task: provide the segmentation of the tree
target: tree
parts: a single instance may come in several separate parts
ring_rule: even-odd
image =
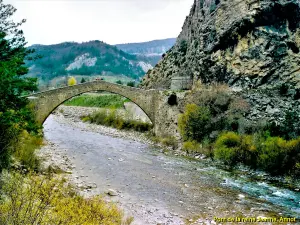
[[[135,82],[133,81],[131,81],[127,83],[127,86],[131,87],[135,87]]]
[[[116,84],[122,85],[124,83],[120,80],[116,81]]]
[[[26,50],[25,45],[26,44],[22,30],[17,29],[26,21],[24,19],[19,23],[14,23],[10,18],[16,10],[11,4],[3,4],[2,0],[0,0],[0,170],[9,166],[11,153],[14,149],[13,142],[17,142],[20,134],[23,130],[27,130],[29,133],[34,132],[38,132],[38,127],[33,118],[32,112],[28,104],[28,99],[20,96],[30,93],[35,90],[37,90],[37,84],[36,79],[28,78],[21,77],[29,71],[24,65],[25,58],[30,60],[29,54],[34,52],[31,50]]]
[[[80,83],[85,83],[87,81],[83,78],[82,78]]]
[[[70,77],[68,80],[68,86],[72,86],[77,84],[77,82],[75,78],[74,77]]]

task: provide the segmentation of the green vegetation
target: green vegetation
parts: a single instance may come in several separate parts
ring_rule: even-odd
[[[116,128],[122,130],[120,129],[131,130],[135,130],[139,132],[144,132],[148,131],[152,129],[152,125],[144,122],[132,120],[133,119],[124,119],[124,116],[120,115],[115,111],[117,110],[108,110],[110,111],[105,110],[101,110],[101,111],[95,113],[91,115],[82,117],[83,122],[84,121],[90,121],[91,123],[95,123],[95,124],[108,126]]]
[[[29,77],[34,77],[39,79],[39,82],[49,84],[54,78],[61,77],[68,75],[83,75],[87,76],[100,75],[110,75],[108,76],[124,75],[132,79],[137,79],[145,73],[139,65],[139,61],[135,55],[131,55],[120,50],[115,47],[100,41],[92,41],[84,43],[67,42],[59,44],[46,46],[47,45],[34,45],[28,48],[33,49],[42,57],[34,61],[26,61],[26,65],[31,68],[29,72]],[[87,53],[89,54],[86,58],[96,58],[97,60],[94,66],[89,67],[84,65],[80,68],[75,68],[71,70],[66,70],[76,59],[76,58]]]
[[[194,104],[189,104],[186,106],[185,113],[179,116],[178,125],[182,135],[185,140],[189,140],[189,139],[193,140],[200,141],[210,133],[211,129],[210,125],[211,121],[211,115],[208,107],[201,107]]]
[[[150,140],[156,143],[159,143],[165,146],[170,147],[174,150],[178,148],[178,141],[175,137],[171,136],[167,136],[161,137],[153,135],[155,134],[149,133],[148,132],[147,136]]]
[[[279,125],[274,123],[261,125],[253,123],[249,124],[244,121],[242,115],[248,107],[242,99],[232,98],[224,86],[213,85],[211,89],[202,85],[199,91],[193,91],[190,96],[191,102],[196,102],[199,104],[187,104],[184,114],[179,115],[178,126],[184,140],[183,146],[183,150],[193,155],[201,153],[224,163],[226,166],[233,167],[241,163],[255,169],[260,169],[268,172],[273,175],[283,175],[300,176],[300,112],[294,111],[287,111],[285,118]]]
[[[24,66],[23,61],[32,52],[25,49],[25,42],[22,31],[17,28],[23,23],[16,24],[10,20],[10,16],[14,13],[15,9],[10,5],[4,5],[0,0],[0,15],[1,24],[6,24],[6,26],[0,28],[0,110],[0,129],[1,133],[0,138],[0,171],[5,168],[9,168],[12,157],[16,150],[16,144],[20,138],[20,134],[25,130],[33,136],[38,134],[39,127],[35,123],[31,108],[28,104],[28,99],[19,97],[22,95],[37,89],[36,80],[31,78],[22,78],[27,73],[28,69]],[[10,37],[6,36],[9,32]]]
[[[96,95],[83,94],[83,95],[75,97],[65,102],[65,105],[70,106],[75,106],[90,107],[109,108],[122,108],[125,102],[129,102],[129,100],[119,95],[110,94]]]
[[[113,204],[105,202],[100,196],[96,196],[89,199],[85,199],[76,192],[73,187],[67,184],[65,179],[59,178],[47,177],[30,173],[25,176],[18,173],[4,173],[1,180],[2,192],[2,200],[0,204],[0,224],[31,225],[66,224],[72,225],[81,224],[103,224],[112,225],[131,224],[132,218],[125,219],[122,212]]]
[[[18,29],[24,20],[20,23],[14,23],[10,18],[16,10],[12,5],[6,5],[0,0],[0,104],[0,220],[0,224],[11,225],[33,225],[66,224],[74,225],[79,224],[101,224],[114,225],[129,224],[132,222],[132,218],[125,219],[122,212],[114,205],[106,202],[99,196],[88,199],[85,199],[77,193],[74,188],[69,185],[64,178],[57,178],[59,175],[53,174],[53,170],[61,172],[57,169],[49,168],[47,176],[40,174],[40,161],[35,152],[37,148],[41,146],[43,141],[40,127],[36,124],[32,110],[32,106],[29,104],[28,99],[22,96],[31,92],[37,89],[36,79],[23,77],[29,71],[24,64],[25,59],[34,59],[28,55],[33,51],[29,51],[24,48],[26,43],[22,31]]]
[[[40,162],[41,164],[39,157],[37,157],[36,153],[36,149],[38,149],[43,143],[43,139],[41,135],[37,136],[37,135],[34,136],[29,134],[27,131],[23,131],[18,140],[19,141],[15,143],[15,149],[16,149],[13,155],[14,158],[19,162],[20,162],[22,167],[32,171],[39,171],[40,169]]]
[[[287,111],[285,117],[284,121],[280,124],[271,123],[264,128],[265,131],[270,131],[270,135],[273,136],[278,136],[282,137],[287,140],[294,139],[300,136],[300,113],[294,110],[292,111]]]
[[[198,142],[194,141],[186,141],[188,142],[184,142],[183,145],[182,149],[188,153],[191,154],[195,153],[199,153],[200,151],[201,146]]]
[[[131,87],[135,87],[135,82],[131,81],[127,83],[127,86]]]
[[[267,135],[261,135],[257,134],[253,135],[241,135],[231,132],[227,132],[221,135],[220,135],[215,144],[215,158],[223,161],[226,165],[233,166],[239,163],[242,163],[256,169],[261,169],[266,171],[273,175],[280,175],[285,174],[297,176],[300,176],[300,138],[293,140],[287,141],[279,137],[271,137]]]
[[[123,85],[123,82],[120,80],[116,81],[116,84]]]
[[[179,45],[179,52],[183,52],[181,53],[186,54],[188,48],[188,44],[186,40],[181,40],[180,44]]]
[[[86,83],[86,80],[83,78],[82,78],[80,83]]]

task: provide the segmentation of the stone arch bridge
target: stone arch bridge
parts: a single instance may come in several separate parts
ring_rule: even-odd
[[[47,118],[57,107],[73,97],[87,92],[98,91],[106,91],[118,94],[127,98],[133,102],[141,108],[149,118],[153,124],[155,133],[159,135],[163,134],[166,128],[170,126],[167,122],[170,116],[168,115],[170,111],[169,107],[166,108],[162,106],[164,105],[168,106],[166,96],[165,97],[162,91],[151,89],[153,90],[147,90],[110,83],[103,81],[94,81],[77,85],[60,88],[30,95],[28,98],[34,107],[36,119],[38,123],[43,124]]]

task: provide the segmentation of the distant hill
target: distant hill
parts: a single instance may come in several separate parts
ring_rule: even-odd
[[[170,39],[156,40],[155,40],[147,42],[136,43],[120,44],[114,45],[117,47],[121,50],[130,54],[134,54],[151,55],[161,55],[170,49],[175,44],[176,40],[176,38],[168,38]]]
[[[140,60],[137,56],[126,53],[114,46],[112,46],[100,41],[92,41],[83,43],[69,42],[53,45],[34,45],[29,47],[29,49],[35,49],[36,53],[42,56],[42,58],[35,61],[28,61],[26,63],[29,68],[29,77],[38,77],[41,83],[47,83],[56,78],[68,75],[79,75],[92,76],[96,75],[111,76],[125,76],[134,79],[138,79],[146,73],[146,72],[153,67],[148,63]]]
[[[170,39],[156,40],[155,40],[147,42],[136,43],[120,44],[115,45],[116,47],[125,52],[131,54],[136,55],[139,59],[147,62],[154,66],[158,63],[161,58],[162,54],[163,54],[169,50],[176,42],[176,38],[168,38]]]

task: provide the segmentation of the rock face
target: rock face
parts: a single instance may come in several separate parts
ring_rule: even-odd
[[[185,22],[182,30],[174,47],[168,51],[164,58],[154,69],[149,71],[144,78],[142,84],[143,88],[171,88],[171,77],[190,76],[195,81],[200,79],[203,83],[224,82],[233,87],[244,89],[249,89],[267,86],[280,85],[287,82],[293,88],[300,89],[300,1],[294,0],[195,0],[190,13]]]

